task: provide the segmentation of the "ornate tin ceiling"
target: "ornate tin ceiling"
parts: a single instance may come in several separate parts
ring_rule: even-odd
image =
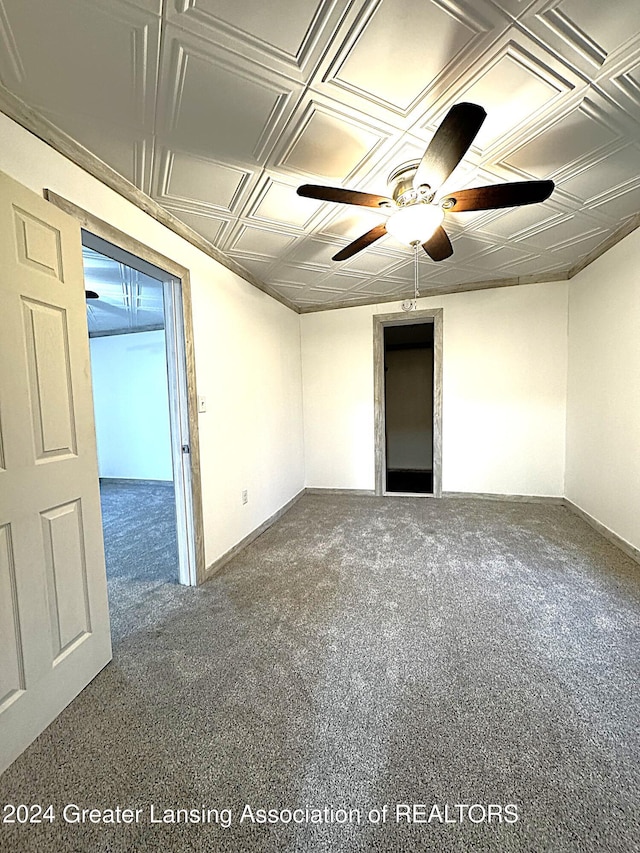
[[[309,0],[305,2],[233,0],[0,0],[0,79],[3,85],[86,147],[301,310],[403,298],[413,287],[412,251],[388,238],[340,265],[329,259],[338,250],[384,217],[374,210],[321,203],[298,197],[294,189],[301,183],[324,183],[387,194],[386,178],[395,166],[420,157],[447,109],[459,100],[483,104],[489,115],[467,156],[444,187],[444,191],[510,180],[552,178],[558,186],[547,203],[507,211],[447,215],[455,255],[437,265],[424,256],[420,269],[421,290],[531,276],[561,277],[640,209],[640,8],[636,0],[617,0],[614,7],[597,0]]]

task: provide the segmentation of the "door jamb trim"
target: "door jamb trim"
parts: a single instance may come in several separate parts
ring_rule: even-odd
[[[195,554],[195,577],[190,578],[191,585],[198,585],[204,582],[206,575],[199,437],[197,407],[197,393],[193,331],[190,274],[188,269],[66,199],[49,189],[44,189],[43,194],[47,200],[79,221],[81,227],[102,239],[117,246],[181,280],[182,304],[182,317],[184,333],[187,403],[188,414],[191,478],[191,484]]]

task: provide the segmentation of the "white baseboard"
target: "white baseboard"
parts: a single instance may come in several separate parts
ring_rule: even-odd
[[[305,489],[303,489],[291,499],[255,529],[241,540],[234,546],[210,564],[206,570],[204,581],[208,580],[215,574],[228,562],[241,551],[261,535],[285,514],[305,493]]]
[[[564,505],[574,513],[585,521],[605,538],[637,562],[640,563],[640,550],[615,533],[567,498],[563,498]]]
[[[328,488],[307,487],[305,490],[305,494],[316,495],[338,495],[375,497],[375,490],[350,489]]]
[[[539,503],[555,505],[563,505],[565,499],[560,496],[528,495],[516,494],[485,493],[471,492],[462,492],[444,491],[442,495],[443,498],[477,499],[495,501],[503,501],[525,503]]]

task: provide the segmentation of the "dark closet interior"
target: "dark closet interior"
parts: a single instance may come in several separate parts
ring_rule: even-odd
[[[433,494],[433,322],[418,322],[411,324],[384,327],[385,401],[386,491],[400,493]]]

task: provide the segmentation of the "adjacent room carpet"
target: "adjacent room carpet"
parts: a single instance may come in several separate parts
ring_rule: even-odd
[[[174,486],[172,482],[140,480],[123,480],[103,479],[100,483],[100,491],[112,633],[114,641],[136,626],[138,609],[142,600],[159,586],[168,582],[178,583],[179,574],[178,565]]]
[[[473,500],[308,495],[200,590],[160,583],[150,587],[138,606],[136,627],[115,641],[114,660],[0,779],[0,802],[54,804],[55,823],[0,827],[2,851],[119,851],[289,851],[315,853],[382,851],[485,853],[629,853],[640,850],[638,685],[640,608],[640,568],[563,506]],[[239,822],[247,804],[253,809],[351,808],[351,823],[259,823]],[[61,810],[69,803],[85,808],[139,808],[141,822],[116,826],[64,823]],[[157,817],[167,809],[231,809],[231,824],[150,824],[151,804]],[[483,814],[511,815],[517,806],[517,823],[482,820]],[[386,807],[386,822],[370,822]]]

